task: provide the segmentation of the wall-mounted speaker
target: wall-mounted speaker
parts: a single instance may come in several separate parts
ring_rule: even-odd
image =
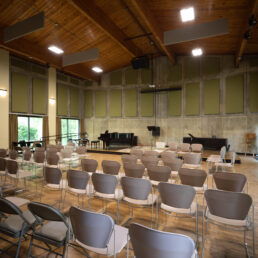
[[[131,60],[131,62],[133,69],[139,69],[143,68],[148,69],[149,67],[149,58],[147,56],[143,56],[141,57],[137,57]]]
[[[156,126],[147,126],[147,129],[150,131],[152,131],[152,136],[160,136],[160,127]]]

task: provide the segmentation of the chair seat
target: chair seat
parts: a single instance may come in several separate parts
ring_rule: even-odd
[[[232,167],[234,166],[230,163],[221,163],[217,162],[219,163],[215,163],[215,166],[219,166],[228,167]]]
[[[207,218],[213,221],[228,225],[232,226],[243,227],[247,226],[248,224],[248,223],[247,219],[243,220],[228,219],[226,218],[221,217],[214,215],[212,215],[207,209],[206,216]]]
[[[107,248],[96,248],[89,246],[86,245],[82,243],[76,239],[76,242],[80,245],[86,249],[94,252],[100,254],[111,256],[115,253],[116,254],[120,253],[124,247],[127,243],[127,239],[129,242],[128,230],[127,228],[117,225],[114,226],[115,236],[115,251],[114,248],[114,232],[112,232]]]
[[[155,186],[158,186],[161,181],[150,180],[151,184]],[[173,183],[171,184],[175,183],[175,180],[171,179],[170,179],[169,178],[168,183]]]
[[[32,176],[32,172],[31,171],[23,170],[18,170],[18,173],[16,174],[12,174],[8,173],[8,176],[15,178],[20,178],[18,179],[28,177]]]
[[[93,190],[94,189],[90,189],[94,187],[89,185],[88,185],[87,184],[86,189],[80,189],[72,188],[68,186],[67,189],[68,191],[79,194],[85,194],[89,195],[92,194]]]
[[[204,191],[208,189],[208,188],[207,184],[205,184],[201,187],[194,187],[194,188],[197,192],[202,191]]]
[[[214,162],[214,163],[218,162],[222,162],[221,156],[219,155],[210,155],[206,161],[209,162]]]
[[[6,173],[6,171],[0,171],[0,175],[5,175]]]
[[[54,189],[61,189],[59,188],[63,189],[66,188],[67,182],[67,180],[66,179],[62,179],[60,182],[60,184],[47,184],[47,187]]]
[[[67,228],[64,222],[54,221],[49,221],[37,230],[35,232],[35,236],[41,236],[52,239],[56,241],[62,241],[66,238]]]
[[[186,164],[183,164],[182,168],[197,169],[201,169],[202,167],[202,165],[200,164],[190,164],[184,163]]]
[[[13,215],[11,216],[10,216],[6,219],[2,221],[0,221],[0,232],[2,228],[2,230],[6,230],[10,231],[15,234],[16,233],[17,233],[22,230],[22,226],[24,222],[20,216],[18,215]],[[29,210],[23,212],[23,216],[27,219],[30,224],[32,224],[35,222],[35,218]]]
[[[15,204],[16,206],[20,207],[24,205],[29,203],[30,201],[30,200],[22,198],[12,196],[4,198],[11,202]]]
[[[178,175],[178,171],[171,171],[171,175],[173,176],[177,176]]]
[[[93,193],[98,197],[111,199],[115,199],[120,200],[123,198],[123,193],[122,189],[116,189],[114,194],[108,194],[97,192]]]
[[[128,197],[124,197],[123,200],[136,205],[151,205],[155,203],[157,198],[157,195],[153,195],[153,200],[152,198],[152,194],[149,194],[147,200],[141,200],[133,199]]]
[[[165,211],[177,213],[184,214],[195,214],[196,210],[196,202],[192,202],[191,207],[187,209],[183,208],[178,208],[167,205],[163,203],[161,203],[161,209],[165,210]]]

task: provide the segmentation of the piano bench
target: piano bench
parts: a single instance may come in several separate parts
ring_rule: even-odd
[[[98,140],[94,140],[92,141],[91,142],[91,149],[93,145],[94,148],[100,148],[100,141]]]

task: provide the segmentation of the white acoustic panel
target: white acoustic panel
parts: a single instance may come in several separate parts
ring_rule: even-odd
[[[42,13],[37,14],[22,21],[10,26],[5,28],[4,31],[4,43],[6,43],[24,36],[33,32],[41,29],[44,28],[45,24],[44,19],[45,17],[44,12],[40,12]]]
[[[210,22],[193,25],[169,31],[164,32],[164,45],[169,45],[179,43],[205,38],[221,35],[229,33],[228,32],[228,19],[220,19],[222,20],[218,20]]]
[[[92,49],[86,50],[81,52],[77,52],[72,54],[63,56],[63,66],[67,66],[71,65],[85,62],[97,59],[99,55],[98,48],[94,48]]]

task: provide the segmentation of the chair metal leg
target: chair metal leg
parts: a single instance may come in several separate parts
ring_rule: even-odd
[[[18,241],[16,254],[15,257],[16,258],[18,258],[20,250],[22,239],[24,232],[24,227],[25,227],[23,223],[22,229],[20,233],[19,241]]]
[[[31,236],[30,244],[29,247],[27,257],[28,258],[30,257],[31,250],[32,248],[33,236]]]

